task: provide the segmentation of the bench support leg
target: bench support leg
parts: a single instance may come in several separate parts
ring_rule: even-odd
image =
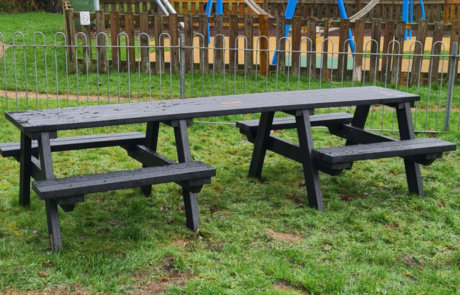
[[[260,178],[261,176],[265,156],[267,149],[268,142],[270,138],[270,134],[274,116],[274,112],[269,112],[267,113],[262,113],[259,123],[259,126],[254,144],[254,147],[250,165],[249,172],[249,176],[252,177]]]
[[[58,210],[57,204],[55,200],[45,200],[47,219],[49,237],[51,249],[55,252],[59,252],[62,248],[61,235],[60,230]],[[51,152],[50,139],[49,133],[41,133],[38,141],[41,173],[43,179],[47,180],[55,178],[53,169]]]
[[[409,192],[416,194],[423,198],[424,194],[420,168],[418,164],[410,160],[404,159],[405,169]],[[402,108],[396,108],[399,129],[400,131],[400,139],[403,140],[415,139],[414,131],[412,121],[409,103],[405,103]]]
[[[55,252],[59,252],[62,248],[60,228],[58,210],[57,203],[53,200],[45,200],[47,219],[49,237],[51,249]]]
[[[308,198],[309,206],[315,208],[319,211],[323,211],[324,207],[320,185],[318,171],[312,154],[313,144],[309,114],[309,110],[305,110],[296,115],[296,122],[299,141],[299,145],[301,153],[301,162],[303,166],[304,177],[305,179]]]
[[[157,148],[158,139],[159,131],[159,122],[149,122],[147,123],[146,134],[146,141],[145,146],[152,150],[156,152]],[[145,196],[150,196],[152,191],[152,186],[144,186],[140,188],[142,192]],[[148,167],[145,165],[143,165],[143,168]]]
[[[180,163],[192,161],[187,128],[187,124],[185,120],[180,120],[177,127],[174,127],[174,129],[178,159]],[[183,188],[183,193],[184,205],[186,216],[186,226],[190,229],[194,231],[198,229],[200,225],[199,211],[196,192],[195,194]]]
[[[21,147],[20,160],[20,184],[19,201],[20,205],[25,206],[30,206],[30,188],[31,174],[32,164],[31,160],[32,154],[32,141],[25,133],[21,132],[21,141],[20,143]]]

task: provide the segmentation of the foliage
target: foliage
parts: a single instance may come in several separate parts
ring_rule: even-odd
[[[61,10],[61,0],[2,0],[0,3],[0,12],[25,12],[43,10],[49,12],[59,13]]]

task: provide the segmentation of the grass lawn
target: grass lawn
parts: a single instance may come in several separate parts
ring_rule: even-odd
[[[18,204],[19,164],[11,158],[0,160],[0,294],[41,294],[46,291],[55,294],[102,294],[191,293],[208,294],[460,294],[460,165],[460,151],[449,153],[429,166],[421,168],[426,198],[408,194],[402,159],[384,159],[354,163],[353,169],[335,177],[319,173],[326,211],[320,213],[308,207],[301,165],[268,152],[261,181],[247,177],[252,146],[232,124],[205,124],[196,122],[189,130],[192,157],[216,168],[218,173],[199,195],[201,226],[197,233],[186,228],[180,187],[174,184],[155,185],[150,198],[142,197],[139,188],[88,195],[71,213],[59,212],[64,250],[59,254],[50,253],[44,203],[32,192],[30,209]],[[66,76],[61,63],[55,76],[54,51],[47,52],[48,72],[39,65],[37,74],[33,63],[22,64],[22,49],[17,48],[18,78],[11,71],[7,73],[8,99],[0,97],[0,143],[19,141],[19,131],[2,116],[6,110],[63,106],[104,103],[109,92],[112,104],[117,101],[117,93],[126,98],[142,100],[177,97],[180,89],[169,84],[169,74],[162,76],[161,84],[158,76],[127,74]],[[268,80],[227,76],[195,76],[187,76],[186,97],[281,90],[319,88],[319,80],[281,76],[277,82],[273,74]],[[56,177],[139,168],[140,164],[129,158],[121,147],[94,150],[53,153]],[[63,29],[62,15],[36,14],[0,15],[5,44],[11,44],[13,31],[24,31],[27,39],[31,41],[38,22],[48,42],[53,42],[54,33]],[[413,115],[417,130],[438,130],[443,126],[446,84],[441,88],[436,85],[409,88],[409,92],[420,93],[422,99]],[[436,134],[422,133],[418,137],[434,136],[460,145],[459,116],[460,92],[456,85],[450,132]],[[145,131],[144,124],[60,132],[59,137],[99,133]],[[375,108],[367,128],[390,130],[394,128],[394,113]],[[173,131],[168,127],[161,127],[159,152],[177,160]],[[315,148],[342,145],[344,140],[329,135],[325,129],[314,129]],[[276,134],[295,141],[296,133],[288,130]],[[16,85],[20,91],[31,91],[28,98],[15,97]],[[67,80],[70,93],[80,97],[67,100],[65,93]],[[36,88],[41,93],[50,93],[49,99],[34,96]],[[352,86],[346,83],[333,82],[332,87]],[[101,101],[91,100],[88,96],[101,94]],[[33,56],[33,48],[27,48],[27,57]],[[236,118],[227,116],[223,121],[230,123]],[[176,86],[179,76],[173,75],[171,79]],[[208,123],[217,122],[221,118],[203,120]],[[397,136],[395,132],[382,132],[386,135]],[[37,52],[42,63],[45,54]],[[323,80],[322,88],[330,86]],[[9,59],[7,67],[14,66]]]
[[[460,183],[459,152],[450,153],[422,171],[426,198],[408,195],[402,159],[386,159],[355,163],[352,170],[336,177],[320,174],[326,210],[321,213],[307,207],[301,165],[268,152],[262,180],[249,179],[247,175],[252,146],[233,126],[195,123],[189,130],[193,158],[217,168],[217,177],[198,194],[202,224],[197,234],[186,229],[180,187],[174,184],[155,186],[151,198],[143,197],[138,189],[133,189],[89,195],[84,203],[78,204],[74,212],[60,214],[64,251],[54,255],[49,250],[44,203],[33,194],[30,208],[22,208],[18,203],[18,163],[11,159],[0,159],[2,173],[0,180],[0,287],[3,292],[32,290],[65,293],[72,291],[95,293],[123,293],[142,294],[148,292],[218,294],[234,293],[301,294],[452,294],[460,292],[460,214]],[[121,148],[107,148],[98,150],[55,153],[55,171],[58,177],[140,167]],[[172,128],[163,127],[160,137],[160,152],[176,159]],[[101,129],[64,132],[60,136],[103,132],[145,131],[142,124]],[[14,126],[1,117],[0,142],[17,141],[20,137]],[[324,129],[314,129],[316,147],[342,144],[342,140],[328,135]],[[460,144],[460,131],[438,135],[442,139]],[[295,140],[294,132],[286,131],[278,135]]]

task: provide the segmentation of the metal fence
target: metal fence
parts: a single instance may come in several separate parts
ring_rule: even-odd
[[[371,55],[371,46],[380,44],[374,39],[366,43],[362,53],[337,52],[338,44],[328,38],[319,43],[321,49],[313,51],[309,37],[302,39],[300,50],[291,50],[290,38],[282,38],[276,48],[262,49],[262,43],[268,43],[268,38],[264,36],[255,39],[256,49],[248,51],[246,37],[240,35],[236,39],[237,49],[229,49],[224,35],[214,35],[214,44],[205,47],[204,35],[194,34],[199,46],[185,46],[182,34],[178,46],[156,46],[148,35],[144,33],[137,36],[133,46],[125,45],[130,43],[126,34],[118,34],[118,47],[121,53],[114,65],[111,55],[112,47],[106,34],[101,32],[95,36],[96,44],[90,46],[88,40],[92,37],[77,33],[74,47],[77,55],[74,66],[69,66],[69,50],[64,33],[49,35],[39,32],[27,37],[21,32],[16,32],[8,39],[0,32],[0,89],[0,108],[2,112],[8,111],[78,106],[100,104],[117,104],[146,101],[249,93],[329,88],[358,87],[373,85],[419,94],[421,98],[413,110],[414,127],[417,131],[438,132],[460,127],[460,95],[459,86],[455,84],[458,71],[458,43],[452,43],[454,55],[447,54],[447,44],[437,41],[427,53],[417,41],[410,42],[408,52],[395,40],[387,44],[392,47],[391,54]],[[367,127],[376,130],[396,130],[395,113],[383,106],[374,106]],[[204,118],[197,122],[226,124],[247,116],[238,117]],[[174,74],[174,64],[168,63],[176,53],[179,57],[179,72]],[[148,63],[142,62],[140,56],[148,52]],[[418,73],[411,72],[414,63],[419,63]],[[171,37],[165,33],[160,36],[163,42]],[[339,109],[329,109],[316,112],[344,111]],[[343,48],[347,48],[353,40],[347,40]],[[135,52],[133,61],[129,50]],[[434,79],[433,71],[440,74]],[[217,41],[224,46],[216,46]],[[414,74],[416,83],[412,84]],[[76,69],[72,73],[69,68]],[[105,60],[102,64],[101,55]],[[436,58],[439,64],[433,62]]]

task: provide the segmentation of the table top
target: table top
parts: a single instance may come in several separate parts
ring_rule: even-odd
[[[321,108],[381,104],[387,104],[419,101],[420,96],[385,88],[371,86],[365,87],[291,91],[208,97],[161,101],[80,107],[59,109],[51,109],[30,111],[10,112],[5,113],[6,118],[22,131],[28,133],[48,132],[62,130],[99,127],[117,125],[159,121],[191,119],[201,117],[206,117],[265,112],[305,110]]]

